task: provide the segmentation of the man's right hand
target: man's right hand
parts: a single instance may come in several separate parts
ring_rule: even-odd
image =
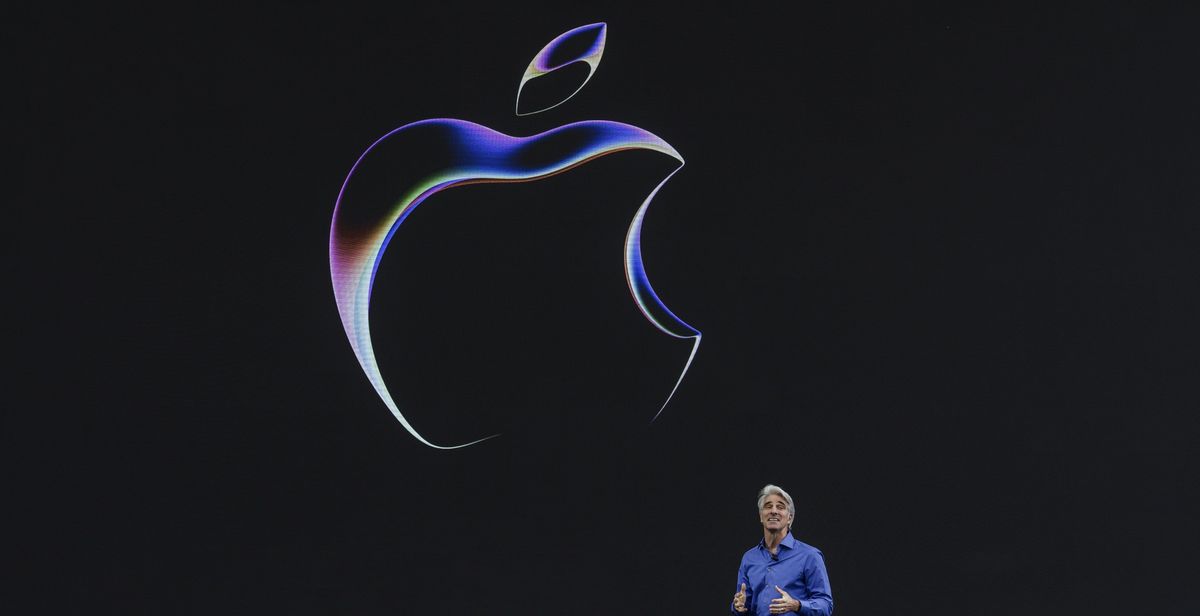
[[[733,606],[735,610],[740,613],[744,613],[748,611],[745,606],[746,594],[746,584],[742,582],[739,592],[735,593],[733,600]]]

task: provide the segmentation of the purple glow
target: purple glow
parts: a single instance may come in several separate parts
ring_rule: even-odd
[[[602,57],[606,39],[607,27],[605,23],[596,23],[576,28],[560,35],[547,44],[533,59],[523,74],[518,89],[516,114],[519,116],[530,115],[554,108],[564,103],[581,90],[591,78]],[[521,94],[526,84],[530,81],[576,62],[582,62],[588,65],[588,74],[580,85],[570,94],[558,102],[543,108],[525,113],[520,112]],[[595,42],[579,56],[550,65],[550,56],[565,43],[583,36],[595,36]]]
[[[340,316],[355,356],[381,399],[405,429],[423,444],[440,449],[465,447],[490,437],[455,446],[434,445],[419,433],[400,410],[385,383],[375,357],[370,330],[369,311],[373,284],[381,259],[397,229],[415,208],[441,191],[473,183],[527,182],[542,179],[610,154],[626,150],[656,151],[677,160],[680,166],[663,178],[637,209],[626,235],[624,257],[627,284],[642,314],[661,331],[674,337],[694,340],[691,352],[671,392],[655,417],[662,412],[681,383],[699,348],[701,333],[682,321],[662,303],[648,281],[641,254],[642,223],[652,199],[685,162],[672,146],[647,130],[619,122],[593,120],[572,123],[529,137],[513,137],[472,122],[455,119],[429,119],[396,128],[366,149],[350,170],[339,193],[332,220],[329,247],[331,279]],[[587,62],[593,71],[602,54],[606,31],[605,23],[579,27],[555,38],[533,60],[521,83],[574,62]],[[546,60],[559,45],[575,36],[595,36],[595,42],[583,56],[550,66]]]

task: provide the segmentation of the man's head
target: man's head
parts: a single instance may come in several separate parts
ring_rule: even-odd
[[[768,484],[760,490],[757,503],[761,522],[766,531],[789,529],[794,519],[795,513],[794,501],[786,491],[772,484]]]

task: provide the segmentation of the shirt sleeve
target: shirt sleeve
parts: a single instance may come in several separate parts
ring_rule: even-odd
[[[831,616],[833,609],[833,601],[827,573],[822,554],[817,550],[806,567],[805,574],[807,582],[808,598],[799,600],[801,607],[799,613],[803,616]]]
[[[747,568],[744,558],[742,562],[739,566],[738,573],[738,579],[734,589],[735,594],[740,591],[742,583],[747,586],[747,592],[745,605],[748,611],[744,613],[734,610],[732,598],[729,605],[730,613],[739,616],[753,613],[753,604],[751,600],[750,585],[747,574]]]

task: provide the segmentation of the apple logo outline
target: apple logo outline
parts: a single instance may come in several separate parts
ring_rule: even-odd
[[[608,154],[629,150],[648,150],[665,154],[680,163],[654,187],[636,211],[624,239],[624,264],[627,285],[642,315],[662,332],[676,338],[693,340],[692,349],[673,387],[651,422],[663,412],[681,385],[698,352],[702,333],[680,319],[660,300],[650,284],[641,255],[642,225],[649,206],[662,187],[684,166],[684,159],[669,143],[649,131],[625,123],[603,120],[576,121],[527,137],[514,137],[464,119],[434,118],[408,123],[380,137],[361,154],[346,176],[335,203],[329,238],[330,274],[339,315],[353,351],[372,386],[399,423],[420,443],[436,449],[460,449],[500,435],[492,435],[457,445],[440,445],[429,441],[411,425],[394,400],[380,372],[370,333],[369,307],[375,275],[387,247],[399,226],[422,202],[444,189],[478,183],[530,182],[556,175]],[[573,97],[590,80],[602,56],[607,34],[607,24],[600,22],[572,29],[551,40],[532,60],[518,84],[516,115],[530,115],[557,107]],[[520,112],[521,95],[527,82],[579,62],[588,64],[589,72],[576,90],[556,103],[524,114]],[[405,172],[415,175],[389,198],[368,194],[361,178],[369,172],[404,177]],[[591,36],[595,39],[581,54],[552,64],[549,59],[563,44]],[[389,160],[418,161],[427,168],[415,171],[416,162],[397,172],[385,164]],[[420,150],[408,152],[416,144],[432,144],[444,160]]]

